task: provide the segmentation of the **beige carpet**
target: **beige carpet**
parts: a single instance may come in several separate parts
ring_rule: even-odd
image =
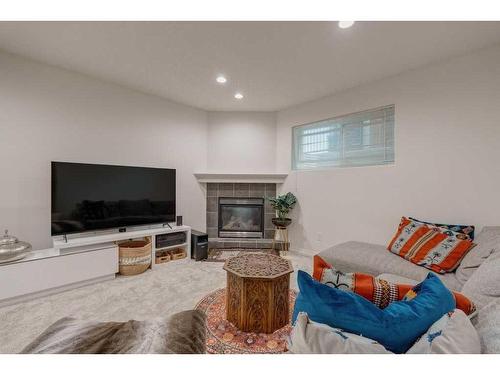
[[[98,321],[125,321],[130,319],[143,320],[166,316],[187,309],[193,308],[198,301],[209,292],[225,286],[226,274],[222,267],[224,263],[208,262],[197,262],[187,259],[183,259],[161,265],[138,276],[118,277],[114,280],[83,287],[54,295],[11,306],[0,308],[0,353],[17,353],[53,322],[65,316]],[[292,253],[286,257],[291,260],[295,270],[302,269],[311,273],[312,259]],[[296,289],[296,271],[291,277],[291,287]]]

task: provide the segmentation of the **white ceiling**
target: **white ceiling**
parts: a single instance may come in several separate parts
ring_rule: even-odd
[[[336,22],[0,22],[0,48],[40,61],[111,81],[186,104],[208,110],[241,110],[274,111],[325,96],[342,90],[500,42],[500,22],[357,22],[351,29],[339,29]],[[215,76],[220,73],[227,75],[228,82],[224,87],[215,83]],[[232,97],[237,90],[245,95],[244,100],[238,101]]]

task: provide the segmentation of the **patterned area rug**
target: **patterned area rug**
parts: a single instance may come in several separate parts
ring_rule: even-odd
[[[278,354],[286,352],[286,341],[291,330],[291,326],[287,325],[271,334],[242,332],[231,323],[226,320],[225,302],[226,288],[221,288],[207,295],[196,305],[196,309],[206,312],[207,318],[207,352],[213,354]],[[293,311],[296,295],[297,294],[294,290],[290,290],[290,318]]]
[[[204,261],[211,262],[225,262],[228,258],[236,256],[242,253],[271,253],[277,255],[275,250],[269,249],[263,249],[247,248],[249,249],[241,248],[233,248],[221,249],[215,248],[213,249],[209,249],[207,259]]]

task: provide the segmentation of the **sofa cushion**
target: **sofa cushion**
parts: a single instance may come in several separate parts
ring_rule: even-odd
[[[476,305],[478,309],[480,309],[492,301],[496,299],[500,298],[500,252],[496,252],[489,256],[464,285],[462,289],[462,293],[472,299]]]
[[[292,354],[392,354],[379,343],[371,339],[344,331],[324,324],[314,322],[309,319],[306,313],[299,313],[289,338],[288,349]]]
[[[465,283],[478,268],[491,254],[500,252],[500,226],[484,227],[478,235],[477,235],[475,240],[476,246],[466,254],[456,271],[456,276],[459,282]]]
[[[472,321],[479,335],[481,344],[481,352],[487,354],[496,354],[500,353],[500,299],[497,298],[479,310],[477,315]]]
[[[407,260],[418,265],[442,274],[454,271],[458,266],[465,255],[474,245],[470,239],[461,239],[463,235],[440,228],[403,217],[402,218],[396,233],[388,245],[388,250],[397,255],[402,257]]]
[[[477,332],[467,316],[460,310],[457,309],[452,312],[445,314],[429,328],[427,332],[418,339],[407,352],[407,354],[481,354],[481,349],[480,340]]]
[[[410,301],[400,301],[391,303],[388,307],[382,310],[377,307],[363,297],[351,292],[347,292],[319,283],[306,273],[298,270],[298,281],[300,292],[296,299],[293,316],[294,322],[300,312],[306,312],[311,320],[367,337],[376,340],[387,349],[396,353],[403,353],[437,320],[447,312],[452,311],[455,307],[455,301],[451,293],[436,276],[430,273],[426,279],[415,288],[420,290],[417,296]]]
[[[294,354],[389,354],[393,353],[374,340],[323,324],[318,323],[310,320],[306,313],[299,313],[297,319],[290,335],[288,346],[289,351]],[[466,315],[459,309],[444,315],[429,328],[409,349],[405,354],[481,354],[481,343],[478,333]],[[486,340],[491,345],[491,338],[496,338],[496,346],[484,347],[484,353],[500,353],[499,328],[489,325]]]
[[[412,279],[397,275],[393,274],[385,273],[377,276],[378,278],[383,279],[391,283],[398,284],[405,284],[414,285],[420,282],[421,280],[420,281]]]
[[[362,242],[350,241],[331,247],[317,254],[331,264],[335,265],[335,268],[343,272],[358,272],[367,273],[376,276],[385,273],[395,274],[415,280],[423,280],[430,271],[422,267],[416,265],[388,251],[385,246]],[[436,274],[443,282],[447,287],[453,290],[461,290],[461,285],[456,278],[454,273],[440,275]]]

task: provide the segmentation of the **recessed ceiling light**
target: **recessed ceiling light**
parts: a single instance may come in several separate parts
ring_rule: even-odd
[[[219,75],[218,77],[217,75],[216,81],[221,84],[223,84],[227,82],[227,80],[225,76],[221,75]]]
[[[338,24],[339,27],[343,29],[349,28],[356,22],[354,21],[339,21]]]
[[[234,97],[239,100],[243,99],[243,97],[244,97],[242,93],[236,92],[238,93],[235,93]]]

